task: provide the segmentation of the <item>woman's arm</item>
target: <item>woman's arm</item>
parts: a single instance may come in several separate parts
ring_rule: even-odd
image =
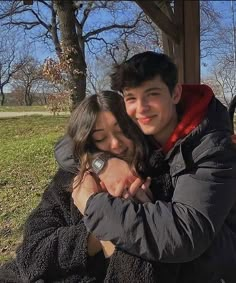
[[[59,170],[52,182],[44,193],[41,201],[37,208],[32,213],[25,224],[25,228],[23,242],[17,252],[17,263],[22,279],[28,282],[32,282],[41,278],[53,281],[54,278],[63,278],[76,270],[77,274],[82,276],[89,276],[88,272],[91,263],[96,257],[89,257],[89,254],[94,255],[101,250],[101,246],[95,237],[89,235],[83,222],[82,217],[74,206],[71,197],[71,193],[67,191],[70,183],[73,179],[74,175]]]

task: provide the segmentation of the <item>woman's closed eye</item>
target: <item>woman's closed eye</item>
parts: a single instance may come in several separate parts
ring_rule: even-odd
[[[105,141],[106,137],[103,137],[98,139],[97,137],[97,139],[93,139],[95,143],[97,143]]]

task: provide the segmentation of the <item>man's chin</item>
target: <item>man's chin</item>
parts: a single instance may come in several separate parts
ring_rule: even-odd
[[[142,132],[146,135],[154,135],[155,131],[155,130],[151,128],[145,127],[139,125],[140,128]]]

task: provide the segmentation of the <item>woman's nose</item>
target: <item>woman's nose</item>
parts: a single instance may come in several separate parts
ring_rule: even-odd
[[[111,139],[111,143],[110,146],[112,150],[121,148],[121,143],[119,139],[115,137],[112,137]]]

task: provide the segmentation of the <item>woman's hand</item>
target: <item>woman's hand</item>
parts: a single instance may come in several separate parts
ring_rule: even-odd
[[[96,193],[101,192],[101,188],[100,188],[92,175],[88,172],[89,173],[86,172],[84,176],[82,181],[79,184],[77,175],[74,179],[73,184],[73,188],[72,197],[75,205],[79,210],[83,215],[86,207],[87,201],[91,195],[95,194]]]
[[[231,136],[232,141],[235,145],[236,143],[236,134],[235,134]]]
[[[100,241],[100,242],[102,246],[103,251],[105,258],[108,258],[112,256],[115,250],[115,245],[111,243],[113,242],[108,241]]]
[[[89,257],[90,256],[94,256],[103,249],[103,247],[101,243],[93,234],[89,234],[87,242],[87,248]]]

